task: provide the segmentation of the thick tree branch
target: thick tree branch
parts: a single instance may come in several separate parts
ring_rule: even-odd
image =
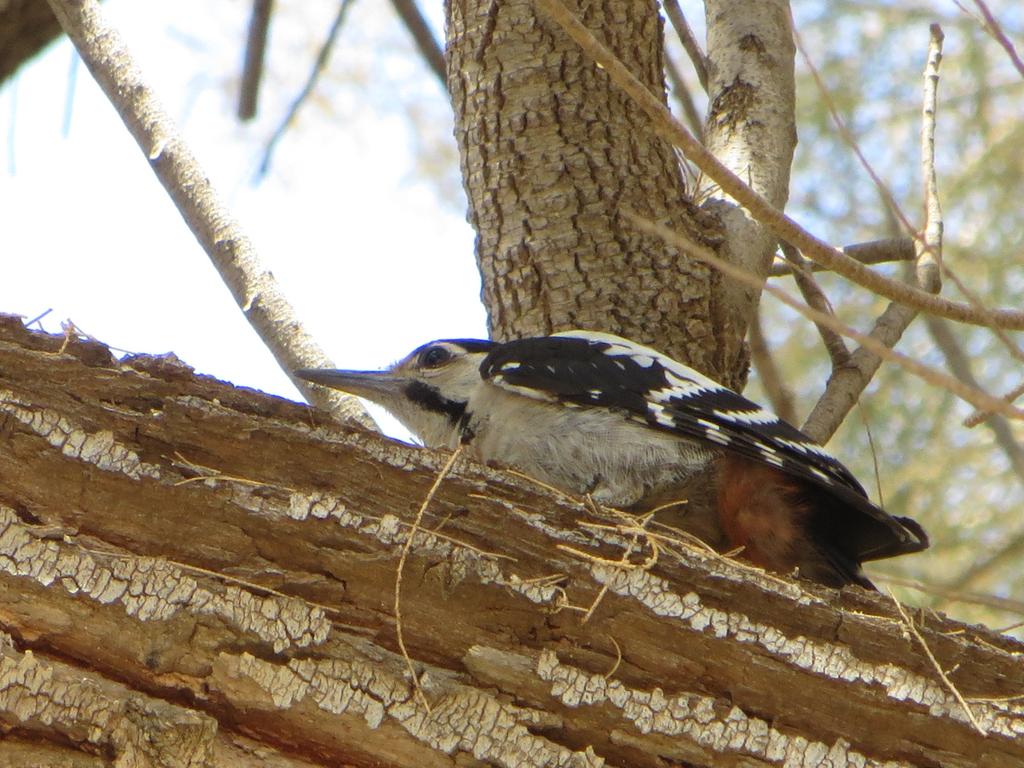
[[[368,424],[372,422],[356,398],[309,384],[291,376],[293,370],[304,367],[331,367],[330,360],[304,329],[270,272],[263,267],[249,238],[240,230],[153,92],[146,86],[140,72],[119,34],[106,23],[96,0],[49,0],[51,7],[85,63],[149,161],[154,172],[226,284],[242,312],[281,366],[308,400],[334,413],[337,418]]]
[[[709,152],[778,210],[784,208],[789,194],[789,180],[796,140],[795,119],[795,54],[787,0],[706,0],[705,9],[707,31],[708,93],[709,103],[703,138]],[[755,274],[767,274],[776,249],[777,239],[711,179],[702,180],[704,206],[721,217],[727,234],[718,250],[727,260]],[[728,366],[745,369],[747,352],[741,345],[760,298],[759,291],[729,280],[715,286],[712,311],[717,332],[716,338]]]
[[[990,735],[982,741],[904,628],[889,600],[857,589],[831,591],[770,576],[659,532],[661,558],[648,568],[618,562],[634,541],[622,522],[500,472],[465,461],[445,480],[409,550],[402,614],[405,638],[432,712],[418,706],[396,645],[391,605],[395,568],[422,500],[445,458],[364,432],[318,424],[315,414],[296,404],[193,376],[182,365],[152,357],[118,361],[99,345],[46,337],[10,321],[0,324],[0,488],[0,629],[10,634],[19,657],[88,667],[101,689],[114,677],[131,692],[103,699],[126,712],[169,707],[164,723],[189,722],[206,734],[212,720],[316,763],[439,767],[473,759],[500,766],[657,766],[671,760],[708,765],[748,760],[770,763],[811,750],[839,764],[937,764],[984,753],[988,767],[1009,768],[1024,760],[1024,707],[999,699],[1024,690],[1019,643],[931,616],[921,617],[918,630],[963,696],[987,698],[971,706]],[[47,687],[19,691],[13,702],[3,696],[4,684],[26,678],[0,673],[0,728],[24,726],[23,713],[46,703]],[[114,738],[151,730],[83,730],[63,719],[59,743],[118,752]],[[587,607],[604,587],[608,593],[586,625],[570,606]],[[183,744],[188,749],[211,749],[205,735]]]
[[[875,293],[918,310],[956,321],[983,326],[992,325],[1013,330],[1024,330],[1024,311],[1001,308],[982,313],[969,304],[951,301],[898,281],[887,279],[810,233],[768,201],[723,164],[690,133],[575,17],[560,0],[534,0],[586,53],[606,71],[616,84],[632,97],[643,111],[650,116],[659,135],[679,148],[689,160],[779,238],[794,245],[808,258]]]
[[[575,328],[604,329],[658,347],[674,357],[734,384],[735,369],[722,363],[712,308],[713,273],[701,264],[669,256],[661,243],[622,225],[617,209],[625,204],[709,241],[723,237],[718,217],[693,206],[676,151],[653,132],[650,120],[581,53],[577,45],[539,13],[531,0],[468,0],[446,4],[447,31],[446,64],[462,173],[469,204],[468,219],[477,233],[475,246],[491,337],[502,340]],[[586,24],[602,31],[608,43],[662,102],[667,104],[662,27],[657,5],[646,0],[597,0],[585,6]]]

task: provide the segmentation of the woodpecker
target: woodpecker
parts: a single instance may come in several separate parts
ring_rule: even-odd
[[[861,568],[863,562],[920,551],[929,546],[925,532],[914,520],[890,515],[871,502],[862,486],[832,454],[801,431],[741,395],[653,349],[611,334],[577,330],[501,343],[468,338],[428,342],[385,371],[306,369],[294,371],[299,378],[357,395],[383,406],[428,447],[455,449],[458,445],[482,463],[512,468],[569,493],[589,495],[598,503],[640,513],[677,499],[710,471],[716,490],[710,508],[719,548],[741,549],[740,557],[767,569],[837,587],[853,583],[874,590]]]

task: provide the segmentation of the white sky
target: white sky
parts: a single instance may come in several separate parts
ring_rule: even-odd
[[[444,92],[411,52],[411,45],[385,3],[354,3],[331,62],[330,75],[276,150],[272,174],[259,186],[250,184],[265,143],[305,79],[319,43],[338,5],[335,0],[304,0],[300,8],[277,3],[259,117],[254,125],[240,126],[233,116],[250,3],[239,0],[215,5],[193,0],[108,1],[102,7],[126,40],[147,78],[304,322],[340,368],[379,368],[431,338],[487,336],[471,230],[464,220],[462,200],[440,202],[439,185],[415,172],[414,149],[423,141],[406,112],[410,103],[425,111],[433,136],[451,137]],[[173,352],[202,373],[297,399],[295,390],[250,328],[104,96],[81,65],[74,88],[70,130],[63,134],[73,48],[66,40],[51,47],[0,91],[0,210],[4,210],[0,311],[32,318],[52,308],[43,325],[55,332],[64,318],[111,346],[142,353]]]

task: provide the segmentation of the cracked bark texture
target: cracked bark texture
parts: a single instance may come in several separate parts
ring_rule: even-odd
[[[7,318],[0,331],[0,765],[97,765],[613,766],[713,765],[1018,766],[1024,759],[1024,647],[1008,638],[931,615],[917,617],[921,632],[989,735],[977,734],[886,598],[854,588],[839,593],[776,578],[688,546],[665,548],[650,569],[619,565],[632,535],[586,525],[618,522],[507,474],[462,460],[443,484],[413,544],[403,591],[404,634],[431,711],[420,708],[397,648],[391,610],[396,564],[418,506],[446,457],[353,428],[336,427],[305,406],[196,376],[175,358],[113,358],[104,347],[33,333]],[[587,624],[571,606],[589,606],[603,589],[605,596]],[[605,559],[589,560],[558,545]]]
[[[552,23],[538,15],[530,0],[448,0],[446,62],[464,183],[469,201],[469,220],[477,233],[476,250],[492,338],[503,339],[544,334],[575,327],[616,332],[655,346],[703,370],[730,379],[734,373],[722,368],[714,350],[720,330],[714,324],[708,267],[684,258],[658,240],[638,235],[618,214],[622,208],[674,225],[707,242],[715,243],[719,233],[716,217],[704,215],[689,201],[674,150],[653,134],[647,117]],[[581,19],[664,101],[662,23],[654,0],[598,0],[577,5]]]

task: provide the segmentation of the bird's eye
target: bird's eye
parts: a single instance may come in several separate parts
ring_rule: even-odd
[[[433,346],[423,350],[420,354],[420,366],[427,368],[436,368],[448,362],[452,356],[451,352],[445,347],[441,346]]]

